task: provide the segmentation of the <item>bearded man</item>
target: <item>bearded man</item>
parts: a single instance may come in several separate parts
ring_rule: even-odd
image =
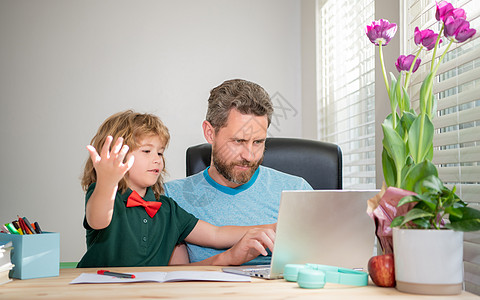
[[[202,125],[205,138],[212,146],[211,166],[203,171],[183,179],[171,181],[165,184],[165,195],[174,199],[183,209],[201,219],[217,226],[234,225],[245,226],[275,223],[278,215],[281,192],[285,190],[312,190],[311,186],[302,178],[284,173],[261,165],[264,155],[267,132],[273,113],[273,105],[267,92],[259,85],[245,80],[236,79],[226,81],[211,90],[206,118]],[[222,252],[220,250],[188,244],[177,246],[169,264],[181,264],[200,261]],[[248,264],[269,264],[272,256],[259,256]]]

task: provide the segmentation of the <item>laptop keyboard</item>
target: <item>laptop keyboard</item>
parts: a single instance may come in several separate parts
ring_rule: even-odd
[[[246,268],[242,270],[249,273],[250,273],[251,276],[256,275],[254,276],[263,277],[268,277],[270,274],[270,267],[266,267],[262,268]]]

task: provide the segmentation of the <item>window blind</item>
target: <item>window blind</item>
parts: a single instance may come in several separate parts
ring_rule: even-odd
[[[365,25],[371,23],[374,17],[374,0],[325,0],[318,3],[318,43],[319,55],[317,63],[318,85],[318,138],[323,141],[335,143],[341,147],[343,155],[343,188],[348,189],[364,189],[375,188],[375,82],[375,48],[366,37],[364,30]]]
[[[438,71],[434,84],[434,93],[437,100],[437,114],[432,121],[435,127],[434,142],[434,153],[433,162],[437,166],[440,177],[449,188],[456,186],[456,191],[458,196],[475,208],[480,209],[480,37],[480,7],[477,0],[459,1],[449,1],[455,7],[461,7],[466,10],[468,20],[471,28],[475,28],[477,32],[473,39],[461,44],[454,44],[445,57]],[[416,53],[418,47],[414,44],[413,33],[417,25],[421,30],[429,28],[438,33],[442,25],[435,19],[435,0],[404,0],[406,24],[405,33],[406,42],[404,54]],[[480,233],[465,233],[464,237],[465,285],[467,290],[480,295]],[[430,70],[433,51],[429,51],[428,55],[421,55],[422,61],[420,68],[412,77],[410,94],[413,101],[413,106],[418,112],[418,105],[419,91],[423,80]],[[448,43],[444,37],[444,41],[437,52],[437,59],[444,51]]]

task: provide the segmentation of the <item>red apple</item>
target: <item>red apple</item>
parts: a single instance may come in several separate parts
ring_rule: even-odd
[[[393,254],[385,254],[383,255],[375,256],[370,258],[368,264],[368,268],[369,274],[372,280],[377,286],[384,287],[394,287],[396,282],[395,281],[395,277],[394,258]]]

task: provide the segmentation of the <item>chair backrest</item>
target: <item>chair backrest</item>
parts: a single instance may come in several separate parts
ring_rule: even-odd
[[[264,158],[262,165],[290,174],[302,177],[315,189],[342,189],[342,155],[340,147],[338,145],[319,141],[293,138],[267,138],[265,148],[266,148]],[[210,165],[211,157],[211,145],[207,143],[189,147],[186,152],[186,175],[189,176],[197,173],[203,170]]]

